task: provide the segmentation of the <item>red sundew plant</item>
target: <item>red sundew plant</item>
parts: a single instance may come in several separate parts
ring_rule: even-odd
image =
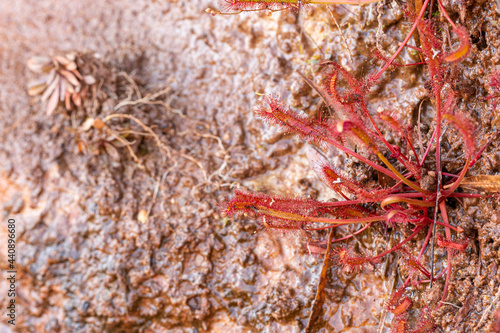
[[[312,161],[317,172],[326,184],[344,200],[323,202],[310,199],[294,199],[236,189],[233,198],[226,203],[226,212],[229,216],[244,214],[259,218],[267,229],[280,231],[297,230],[304,234],[310,248],[317,254],[326,243],[312,240],[308,235],[313,231],[353,224],[361,225],[358,231],[338,239],[332,239],[331,243],[345,241],[364,231],[377,222],[397,228],[411,228],[411,234],[394,246],[371,256],[356,253],[352,247],[344,245],[326,254],[335,258],[339,265],[348,271],[358,272],[368,265],[375,265],[389,253],[398,252],[407,264],[410,274],[389,301],[386,308],[395,315],[394,332],[428,332],[435,329],[430,310],[443,306],[448,294],[452,270],[451,259],[455,252],[466,250],[468,242],[461,238],[462,228],[450,224],[446,203],[449,198],[483,198],[489,195],[456,192],[468,170],[476,163],[491,140],[479,149],[474,139],[474,127],[467,115],[457,111],[455,107],[458,94],[452,88],[456,86],[457,75],[449,75],[461,61],[469,55],[471,47],[467,28],[454,24],[439,1],[438,8],[451,26],[459,45],[455,50],[445,51],[444,42],[438,35],[439,22],[424,16],[430,5],[430,0],[426,0],[417,14],[408,8],[405,15],[412,23],[412,28],[391,59],[376,56],[383,64],[381,69],[362,78],[356,78],[336,62],[325,61],[320,65],[329,73],[321,88],[317,88],[327,103],[334,107],[338,121],[305,117],[287,107],[278,97],[266,96],[264,104],[256,109],[256,114],[269,124],[278,126],[284,131],[297,134],[309,142],[322,148],[340,151],[394,180],[395,184],[389,188],[365,186],[338,169],[319,153],[313,155]],[[403,65],[394,61],[406,46],[418,51],[423,62],[405,65],[425,66],[435,113],[432,137],[425,148],[421,138],[417,141],[408,126],[399,121],[397,115],[371,112],[367,94],[377,84],[384,73],[393,65]],[[431,284],[441,278],[445,279],[440,301],[433,309],[422,308],[416,326],[409,330],[407,317],[412,301],[404,292],[409,285]],[[445,125],[462,139],[465,163],[457,174],[443,173],[441,163],[441,141]],[[225,0],[224,12],[289,8],[302,4],[334,3],[327,1],[237,1]],[[447,252],[447,266],[437,275],[434,271],[434,235],[436,243]],[[405,246],[419,234],[426,236],[415,258]],[[403,140],[403,144],[392,144],[385,139],[384,132],[396,132]],[[415,30],[419,32],[420,48],[407,45]],[[433,147],[435,151],[435,161],[426,162]],[[424,266],[423,254],[429,255],[430,267]],[[433,176],[436,182],[429,185],[427,175]],[[359,152],[350,148],[353,143],[362,148]],[[433,250],[426,254],[429,245]]]

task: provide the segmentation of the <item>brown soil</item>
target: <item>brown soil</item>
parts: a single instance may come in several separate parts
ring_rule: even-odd
[[[345,36],[347,47],[324,7],[300,16],[289,11],[269,16],[256,13],[230,17],[210,16],[203,12],[209,3],[198,1],[92,1],[20,0],[0,3],[0,85],[0,186],[2,219],[16,218],[18,315],[15,330],[2,319],[1,332],[298,332],[306,326],[322,262],[308,255],[297,238],[264,232],[255,221],[225,219],[219,207],[238,184],[256,190],[328,200],[332,195],[309,168],[303,143],[295,137],[283,136],[254,117],[252,110],[264,93],[279,93],[289,104],[313,115],[320,109],[321,100],[295,72],[316,73],[319,59],[333,59],[359,75],[371,68],[364,66],[376,42],[379,19],[386,37],[378,38],[379,44],[391,54],[404,33],[402,13],[395,4],[381,7],[384,13],[377,18],[378,5],[339,7],[333,12]],[[464,200],[463,206],[457,203],[450,215],[473,241],[466,254],[456,255],[449,303],[454,303],[433,314],[445,332],[487,332],[493,323],[493,312],[499,299],[500,222],[495,201]],[[379,326],[389,332],[390,315],[381,326],[383,304],[392,289],[397,262],[391,257],[379,268],[356,275],[330,268],[325,311],[317,331],[328,332],[376,332]],[[463,66],[463,100],[458,107],[469,111],[481,127],[480,134],[485,136],[499,125],[499,117],[482,98],[487,95],[486,76],[500,67],[498,18],[493,1],[467,6],[464,25],[470,29],[474,45],[471,57]],[[57,55],[72,51],[80,53],[83,69],[99,81],[83,107],[68,113],[61,107],[49,117],[38,97],[27,96],[27,82],[37,77],[26,68],[26,60],[35,55]],[[141,164],[134,162],[126,148],[118,148],[118,155],[102,149],[110,136],[94,128],[82,134],[77,131],[87,117],[103,119],[113,113],[131,114],[153,130],[170,151],[162,150],[151,136],[132,135],[129,139]],[[370,97],[374,107],[398,109],[411,121],[425,93],[422,73],[414,69],[398,72]],[[471,174],[499,174],[500,166],[498,140],[485,151],[485,156]],[[369,251],[389,241],[382,229],[359,238]],[[113,131],[128,128],[141,133],[143,129],[130,119],[117,119],[107,123]],[[446,167],[451,173],[461,167],[459,150],[447,155]],[[441,283],[417,300],[423,306],[440,297]],[[462,8],[462,2],[449,10],[456,18]],[[4,249],[0,253],[0,267],[7,269]],[[149,218],[139,222],[139,211],[149,211]],[[2,242],[8,236],[4,223],[0,229]],[[2,307],[7,304],[6,292],[0,295]],[[451,147],[457,139],[450,133],[447,139]],[[358,169],[360,178],[370,176]],[[79,144],[89,149],[80,153]],[[0,289],[7,290],[5,280]]]

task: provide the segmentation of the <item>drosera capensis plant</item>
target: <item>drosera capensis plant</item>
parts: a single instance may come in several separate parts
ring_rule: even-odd
[[[394,54],[389,58],[373,56],[382,62],[380,69],[358,79],[339,64],[326,60],[320,64],[327,76],[321,87],[315,87],[328,105],[335,110],[335,117],[324,119],[307,117],[289,108],[277,96],[266,96],[263,104],[256,109],[256,114],[270,125],[279,126],[283,131],[296,134],[318,148],[310,154],[310,160],[323,182],[336,192],[342,200],[322,202],[307,198],[290,198],[253,192],[237,188],[225,207],[227,216],[242,215],[257,217],[268,230],[295,231],[303,234],[311,253],[322,254],[327,258],[331,257],[346,271],[359,272],[367,266],[376,266],[389,253],[398,253],[408,268],[408,275],[387,302],[386,309],[394,314],[393,332],[430,332],[437,328],[432,315],[433,311],[446,305],[452,276],[452,256],[467,249],[469,242],[463,235],[463,228],[452,225],[448,215],[448,200],[454,198],[488,198],[494,194],[461,193],[457,191],[468,171],[481,157],[484,150],[499,133],[494,134],[483,146],[478,146],[474,137],[475,127],[469,116],[458,111],[457,104],[459,92],[454,91],[458,75],[450,75],[471,52],[471,44],[467,29],[455,23],[446,12],[440,0],[437,0],[437,8],[446,21],[438,21],[431,13],[431,0],[425,0],[418,11],[409,7],[405,9],[405,15],[411,23],[411,29]],[[426,85],[434,110],[431,139],[425,142],[395,115],[385,111],[372,112],[368,95],[388,70],[401,65],[424,66],[427,79]],[[397,229],[410,230],[409,235],[397,241],[395,245],[374,254],[358,253],[347,243],[376,223]],[[368,186],[358,182],[332,163],[320,152],[330,149],[360,162],[393,180],[393,186]],[[409,320],[412,298],[406,291],[409,286],[431,286],[438,280],[444,281],[440,301],[428,307],[422,307],[416,320]],[[452,132],[461,139],[463,150],[462,167],[453,173],[443,171],[441,143],[446,132]],[[296,8],[288,2],[260,1],[228,1],[223,11],[240,12],[248,9],[261,10],[276,9],[280,6]],[[358,230],[344,237],[323,241],[313,240],[309,233],[319,230],[337,228],[346,225],[360,225]],[[419,52],[422,62],[403,65],[395,60],[405,48]],[[446,253],[447,260],[440,272],[434,270],[434,247],[442,248]],[[452,39],[458,46],[451,50],[437,32],[447,24],[451,25]],[[395,133],[402,139],[398,142],[388,142],[383,134],[389,132]],[[424,239],[420,249],[411,252],[410,245],[418,237]],[[408,44],[418,30],[419,47]],[[299,4],[317,4],[313,2],[303,1]],[[494,94],[487,97],[493,99],[498,97]],[[492,87],[496,91],[494,77]],[[341,246],[330,246],[339,242]]]

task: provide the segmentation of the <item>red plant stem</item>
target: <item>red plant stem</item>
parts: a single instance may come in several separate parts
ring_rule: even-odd
[[[391,152],[393,154],[397,154],[393,146],[386,141],[380,130],[376,124],[374,120],[366,106],[365,107],[364,103],[360,103],[363,111],[368,117],[369,118],[379,137],[379,138]],[[409,169],[407,163],[401,158],[405,156],[404,155],[398,154],[397,159],[399,162],[405,166],[405,168]]]
[[[394,174],[394,173],[387,169],[377,164],[362,156],[334,141],[326,137],[322,136],[322,139],[326,142],[332,145],[338,149],[343,151],[347,154],[352,156],[356,158],[362,162],[372,167],[377,170],[394,179],[398,180],[401,179]]]
[[[454,231],[458,232],[458,229],[455,227],[445,223],[438,221],[436,221],[436,224],[443,226],[447,228],[453,229]]]
[[[458,176],[456,175],[444,172],[442,172],[442,175],[455,178],[458,178]]]
[[[431,288],[433,283],[434,263],[434,252],[437,216],[438,206],[441,195],[442,187],[441,161],[440,152],[441,126],[442,121],[441,104],[441,82],[435,82],[436,84],[435,88],[436,94],[435,93],[436,103],[436,117],[435,115],[436,126],[435,130],[433,134],[436,138],[436,172],[437,178],[436,200],[432,230],[431,269],[431,274],[430,278],[431,282]],[[427,153],[432,144],[432,137],[431,141],[426,152]],[[424,162],[426,155],[422,158],[422,163]],[[431,63],[436,60],[429,60]],[[444,200],[440,202],[444,204]],[[445,229],[449,231],[449,227]],[[455,190],[454,190],[449,193],[451,193]]]
[[[414,148],[413,144],[412,143],[408,137],[406,133],[404,133],[404,136],[411,149],[412,150],[414,155],[416,159],[417,164],[419,164],[419,159],[415,149]]]
[[[458,229],[455,227],[449,224],[446,224],[442,222],[436,220],[436,224],[449,228],[457,232],[458,232]],[[429,218],[426,217],[425,220],[429,223],[427,224],[431,224],[435,222]]]
[[[432,19],[432,14],[434,13],[432,13],[434,2],[434,0],[432,0],[429,7],[429,20]]]
[[[397,193],[398,187],[402,184],[404,183],[402,181],[398,181],[393,187],[392,185],[391,191],[396,191],[393,193]],[[407,177],[410,175],[406,174],[405,173],[405,177]]]
[[[418,136],[418,140],[420,151],[418,152],[423,153],[424,153],[422,136],[421,129],[421,112],[422,106],[424,101],[422,100],[419,104],[418,112],[417,127]],[[422,162],[418,164],[420,165],[418,166],[423,166],[423,162]]]
[[[392,196],[396,197],[411,198],[422,197],[423,195],[423,194],[419,192],[414,192],[416,193],[397,193],[390,196]]]
[[[398,188],[399,186],[403,184],[403,181],[399,180],[396,184],[391,187],[392,193],[397,193],[399,191]],[[413,174],[410,172],[408,172],[403,175],[406,178],[410,177]],[[404,191],[411,191],[411,189],[407,189]],[[423,193],[419,192],[422,197],[423,195]],[[402,192],[401,194],[397,194],[399,195],[403,194]]]
[[[432,228],[429,228],[427,235],[424,241],[424,243],[420,251],[420,253],[418,257],[417,256],[417,260],[420,260],[422,256],[425,252],[425,250],[432,234]],[[406,287],[409,283],[411,279],[410,276],[404,281],[403,287]],[[427,214],[427,211],[424,212]],[[420,281],[423,282],[425,281]],[[430,281],[429,279],[428,281]]]
[[[411,142],[406,133],[403,133],[403,137],[404,136],[406,141],[410,148],[413,152],[416,159],[418,165],[419,160],[415,150],[412,143]],[[404,154],[400,154],[400,156],[398,156],[398,160],[402,161],[400,159],[401,156],[406,162],[410,163],[409,159]],[[416,63],[414,64],[403,65],[406,66],[419,65],[423,63]],[[401,163],[407,168],[408,168],[406,164],[405,163]],[[412,175],[411,171],[408,175]],[[409,176],[404,176],[407,177]]]
[[[455,181],[452,186],[445,191],[444,192],[444,196],[447,197],[453,193],[460,184],[469,168],[470,162],[470,156],[466,161],[463,169],[460,173],[458,178]]]
[[[411,280],[411,278],[412,277],[408,276],[403,285],[403,288],[406,288]]]
[[[433,281],[435,281],[439,279],[447,270],[445,269],[443,269],[440,273],[433,278]],[[430,282],[430,278],[429,280],[425,280],[419,281],[422,283],[428,283]]]
[[[342,191],[343,190],[339,190],[338,193],[346,200],[350,200],[350,198],[345,195]]]
[[[353,237],[358,234],[362,232],[368,228],[373,223],[368,223],[368,224],[362,227],[362,228],[355,232],[351,234],[338,239],[335,239],[330,242],[334,243],[332,242],[337,242]],[[321,242],[320,245],[322,245],[327,242]],[[313,230],[311,229],[304,229],[307,230]],[[337,225],[340,226],[342,225]],[[345,225],[344,223],[343,225]]]
[[[421,227],[417,227],[415,231],[408,237],[404,240],[392,248],[380,254],[373,258],[373,259],[377,259],[381,257],[400,248],[409,241],[422,230],[424,226],[419,226]]]
[[[442,13],[446,18],[451,25],[452,25],[453,29],[455,29],[458,27],[455,24],[448,15],[441,2],[441,0],[438,0],[438,5]]]
[[[381,201],[381,208],[384,209],[386,205],[395,203],[404,202],[408,204],[409,205],[423,207],[419,209],[421,210],[424,207],[433,207],[434,204],[432,202],[407,198],[395,196],[390,196]]]
[[[374,80],[378,80],[386,69],[388,68],[395,59],[400,53],[406,45],[416,29],[419,21],[422,17],[428,5],[430,0],[426,0],[422,6],[421,10],[414,23],[410,31],[407,35],[405,39],[400,46],[396,52],[386,64],[373,78]]]
[[[423,53],[423,50],[420,48],[407,44],[406,46],[405,44],[406,47],[422,53]],[[401,44],[403,43],[398,43]]]
[[[413,182],[406,178],[400,173],[397,170],[385,157],[382,153],[375,151],[375,153],[380,160],[397,176],[400,180],[413,189],[417,191],[422,193],[429,194],[430,192],[421,188]]]
[[[436,129],[435,129],[432,136],[429,144],[425,152],[423,158],[422,156],[422,161],[420,162],[420,166],[424,166],[423,165],[428,154],[430,150],[432,143],[433,142],[436,135]]]
[[[451,275],[451,267],[452,253],[451,249],[446,248],[447,253],[447,257],[448,261],[446,278],[443,293],[441,300],[441,302],[444,302],[446,298],[450,281]],[[439,206],[443,220],[445,223],[449,224],[445,203],[443,200],[439,205]],[[447,238],[447,239],[451,239],[451,234],[450,230],[447,226],[445,229],[445,234]],[[443,303],[440,303],[438,307],[441,307]]]
[[[363,129],[360,129],[357,125],[350,121],[342,121],[337,124],[337,131],[341,133],[346,130],[350,131],[372,149],[373,153],[377,156],[394,175],[393,178],[397,180],[398,179],[416,191],[428,194],[430,192],[421,188],[416,184],[402,175],[380,151],[376,146],[369,141],[366,134]],[[332,144],[336,147],[344,151],[351,151],[338,143],[329,139],[322,134],[318,134],[317,137],[324,141],[333,143]],[[366,114],[371,120],[373,125],[377,130],[380,136],[381,136],[380,130],[379,130],[370,114],[366,108],[364,108]],[[387,170],[370,161],[370,163],[366,162],[367,164],[377,166],[377,168],[381,168],[382,170],[387,171]],[[391,151],[394,149],[382,137],[382,139],[386,142],[388,147],[390,147]],[[405,164],[402,160],[401,163]],[[364,159],[368,161],[368,159]]]
[[[417,261],[415,261],[417,264],[417,269],[422,273],[428,278],[430,279],[430,277],[431,277],[429,272]]]
[[[428,232],[421,249],[418,258],[417,256],[417,260],[420,260],[422,256],[425,252],[425,250],[432,234],[432,230],[433,229],[429,228]],[[427,212],[428,211],[424,212],[427,213]]]
[[[420,62],[416,63],[405,64],[402,66],[408,67],[410,66],[423,65],[427,64],[427,62]]]
[[[310,222],[329,223],[332,224],[345,224],[364,223],[380,221],[387,219],[386,218],[385,214],[384,216],[374,216],[362,218],[344,219],[333,219],[329,218],[313,217],[307,217],[307,220]]]
[[[443,269],[439,274],[434,277],[433,281],[435,281],[439,279],[446,271],[446,269]],[[405,279],[404,286],[404,287],[408,286],[408,285],[411,280],[411,279],[409,276],[406,281]],[[419,284],[425,283],[429,283],[430,282],[430,278],[429,280],[421,280],[420,279]]]

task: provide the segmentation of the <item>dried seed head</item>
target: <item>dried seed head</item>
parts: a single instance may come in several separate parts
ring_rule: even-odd
[[[95,84],[96,82],[95,78],[91,75],[82,76],[77,68],[76,59],[76,55],[72,54],[64,56],[56,56],[52,58],[44,57],[34,57],[28,60],[27,65],[29,69],[35,72],[47,74],[44,77],[30,84],[28,94],[32,96],[41,94],[41,101],[47,101],[46,112],[49,116],[56,109],[60,102],[64,102],[66,110],[70,111],[73,105],[78,107],[82,105],[82,100],[87,86]]]

